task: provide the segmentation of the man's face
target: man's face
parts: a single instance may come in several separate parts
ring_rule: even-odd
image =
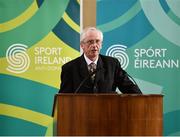
[[[82,48],[84,53],[90,60],[94,61],[98,56],[100,52],[100,50],[102,46],[102,42],[100,34],[98,31],[88,31],[86,34],[86,36],[84,40],[83,41],[82,43],[81,41],[81,48]]]

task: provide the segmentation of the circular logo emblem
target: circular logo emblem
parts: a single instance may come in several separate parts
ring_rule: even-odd
[[[123,45],[113,45],[109,47],[106,52],[106,55],[114,57],[118,59],[120,63],[122,68],[125,69],[126,69],[129,63],[129,59],[128,56],[125,51],[126,51],[127,47]]]
[[[30,63],[30,59],[27,53],[26,52],[26,51],[28,47],[26,45],[20,44],[15,44],[11,45],[7,50],[6,53],[6,57],[7,61],[9,64],[9,66],[7,68],[8,71],[15,73],[22,73],[26,71],[29,67]]]

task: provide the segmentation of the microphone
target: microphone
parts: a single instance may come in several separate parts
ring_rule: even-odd
[[[88,76],[84,78],[77,88],[74,93],[78,93],[79,90],[86,81],[87,79],[91,77],[91,76],[95,74],[99,71],[101,70],[101,68],[97,68],[96,70],[87,75]]]

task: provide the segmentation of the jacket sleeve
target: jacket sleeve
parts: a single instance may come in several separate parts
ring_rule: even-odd
[[[70,69],[69,69],[65,66],[62,67],[61,76],[61,81],[59,93],[71,93],[73,91],[72,86],[72,82],[71,73]]]
[[[115,75],[115,82],[117,86],[122,93],[133,94],[131,93],[138,94],[142,94],[142,93],[137,84],[132,82],[129,77],[126,71],[122,69],[120,64],[118,60],[116,60],[116,64]]]

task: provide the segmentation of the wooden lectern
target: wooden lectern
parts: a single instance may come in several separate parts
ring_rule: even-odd
[[[162,132],[163,128],[162,124],[163,106],[163,95],[150,95],[128,94],[68,94],[57,94],[55,97],[55,108],[53,113],[54,115],[54,125],[55,123],[54,131],[55,135],[62,136],[69,136],[73,135],[84,136],[94,136],[92,135],[101,136],[144,136],[148,135],[149,136],[162,136]]]

